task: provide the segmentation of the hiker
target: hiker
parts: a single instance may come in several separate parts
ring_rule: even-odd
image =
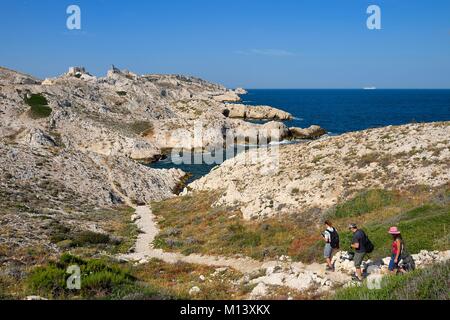
[[[365,254],[373,251],[373,245],[368,238],[364,231],[359,229],[356,224],[353,223],[348,226],[353,235],[351,246],[355,250],[355,254],[353,259],[356,271],[355,277],[354,275],[352,280],[360,281],[364,280],[363,279],[361,267]]]
[[[393,274],[397,274],[398,271],[405,272],[399,266],[399,262],[400,262],[403,249],[404,246],[402,237],[400,232],[397,227],[394,226],[389,229],[389,234],[391,234],[393,238],[391,259],[389,265],[389,271]]]
[[[337,231],[332,225],[331,221],[328,220],[324,222],[326,229],[322,234],[323,237],[325,242],[324,251],[324,257],[326,260],[327,265],[326,270],[327,271],[334,271],[334,267],[332,263],[332,259],[334,251],[334,250],[339,249],[339,235]]]

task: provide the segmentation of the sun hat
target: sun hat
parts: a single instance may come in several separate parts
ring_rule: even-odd
[[[400,234],[401,233],[398,229],[398,228],[394,226],[395,227],[391,227],[389,230],[389,234],[396,235]]]

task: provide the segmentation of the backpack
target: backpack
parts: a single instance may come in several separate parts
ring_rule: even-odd
[[[372,253],[374,249],[374,245],[373,244],[370,240],[368,236],[363,232],[364,234],[364,246],[366,250],[364,251],[367,253]]]
[[[328,231],[330,235],[330,244],[333,249],[339,249],[340,247],[340,240],[339,235],[336,229],[337,228],[333,228],[333,231]]]
[[[406,250],[404,242],[402,242],[402,248],[400,256],[400,264],[402,268],[406,271],[412,271],[416,269],[416,267],[415,262],[413,258]]]

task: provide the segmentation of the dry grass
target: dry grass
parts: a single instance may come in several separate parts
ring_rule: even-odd
[[[241,211],[231,208],[211,208],[212,203],[219,197],[217,193],[202,192],[192,196],[180,197],[157,203],[152,204],[153,211],[157,216],[161,232],[155,241],[155,246],[171,251],[179,251],[185,254],[198,253],[225,255],[235,255],[240,254],[262,260],[267,257],[274,257],[288,254],[293,242],[297,239],[305,239],[309,236],[302,227],[305,221],[296,217],[273,218],[262,221],[243,221]]]
[[[449,206],[448,199],[440,203],[435,203],[436,197],[442,196],[449,199],[445,189],[430,193],[418,188],[417,190],[397,191],[372,190],[360,193],[354,198],[325,213],[303,213],[264,220],[244,221],[239,210],[232,208],[211,208],[213,204],[220,194],[204,192],[184,197],[180,197],[153,204],[153,211],[158,217],[159,226],[162,230],[154,242],[157,247],[186,254],[196,253],[222,255],[244,255],[260,260],[277,258],[282,255],[290,255],[293,259],[306,262],[321,261],[323,244],[320,234],[323,228],[322,221],[326,218],[331,219],[340,232],[343,250],[348,248],[351,235],[347,230],[347,225],[351,222],[355,222],[369,233],[376,246],[373,256],[389,255],[389,237],[386,231],[392,224],[403,228],[411,251],[426,249],[434,250],[448,248],[448,244],[441,234],[447,225]]]
[[[253,286],[234,284],[243,276],[230,268],[222,272],[216,272],[214,268],[183,263],[169,264],[153,259],[148,263],[139,266],[133,270],[133,274],[136,278],[153,287],[161,288],[170,296],[176,297],[180,299],[215,300],[243,299],[251,290]],[[189,296],[189,290],[194,286],[199,287],[201,291],[193,296]],[[200,279],[202,275],[206,280]]]

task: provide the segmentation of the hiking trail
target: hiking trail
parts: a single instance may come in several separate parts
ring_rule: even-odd
[[[214,267],[229,267],[246,274],[248,274],[258,270],[265,269],[279,265],[281,261],[268,261],[262,262],[249,258],[233,258],[220,256],[202,255],[195,254],[185,255],[178,253],[165,252],[161,249],[154,248],[153,242],[159,231],[155,218],[149,206],[138,206],[135,213],[138,217],[136,223],[141,232],[138,237],[135,246],[135,252],[119,256],[119,258],[129,261],[135,261],[143,263],[154,258],[161,260],[167,263],[172,263],[183,262],[193,264],[204,265]],[[306,265],[300,262],[284,262],[291,268],[312,272],[327,278],[331,281],[341,283],[349,281],[350,277],[344,273],[336,272],[325,273],[325,264],[321,264],[315,263]]]

